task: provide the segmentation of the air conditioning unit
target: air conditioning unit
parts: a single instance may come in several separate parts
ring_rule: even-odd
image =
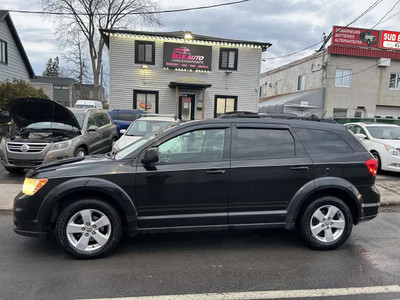
[[[387,67],[390,66],[391,60],[392,59],[386,58],[380,58],[379,57],[377,66],[383,67]]]

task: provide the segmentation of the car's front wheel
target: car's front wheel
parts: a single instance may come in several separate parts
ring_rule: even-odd
[[[82,147],[78,147],[75,151],[74,153],[75,157],[82,157],[87,155],[87,154],[86,150]]]
[[[323,250],[327,250],[336,248],[342,245],[349,237],[353,226],[353,220],[351,212],[349,208],[344,201],[336,197],[330,196],[326,196],[317,199],[309,204],[305,209],[300,218],[299,229],[302,236],[308,245],[314,249]]]
[[[73,203],[63,209],[56,223],[55,234],[57,241],[69,254],[79,258],[93,258],[107,255],[113,251],[117,246],[121,238],[122,230],[122,225],[120,217],[118,213],[110,204],[98,199],[86,198]]]

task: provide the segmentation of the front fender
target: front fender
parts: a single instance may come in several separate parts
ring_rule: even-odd
[[[137,226],[137,210],[132,200],[124,190],[116,184],[107,180],[98,178],[76,178],[64,182],[58,185],[51,190],[45,198],[40,207],[38,214],[38,227],[39,231],[48,231],[48,222],[52,212],[61,199],[77,192],[99,192],[107,195],[109,199],[111,199],[117,203],[121,209],[127,221],[130,233],[133,233]]]
[[[360,201],[360,194],[356,187],[351,183],[343,178],[331,177],[321,177],[307,183],[302,187],[298,191],[293,197],[290,202],[288,206],[286,218],[286,229],[291,230],[295,228],[295,225],[298,214],[302,206],[309,197],[325,190],[339,190],[345,192],[348,197],[356,206],[358,210],[358,214],[360,214],[362,207]]]

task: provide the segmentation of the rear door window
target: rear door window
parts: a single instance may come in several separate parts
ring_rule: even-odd
[[[294,139],[289,130],[285,129],[249,128],[237,128],[236,148],[233,154],[233,159],[248,159],[271,158],[278,158],[295,157],[295,146]]]
[[[354,151],[348,144],[335,133],[328,131],[323,130],[305,129],[295,129],[298,135],[302,144],[309,155],[321,155],[334,154],[353,153]]]

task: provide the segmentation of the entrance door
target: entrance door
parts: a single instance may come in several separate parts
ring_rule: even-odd
[[[183,95],[179,96],[179,116],[178,116],[181,121],[187,121],[194,120],[194,114],[195,96],[193,95]]]

